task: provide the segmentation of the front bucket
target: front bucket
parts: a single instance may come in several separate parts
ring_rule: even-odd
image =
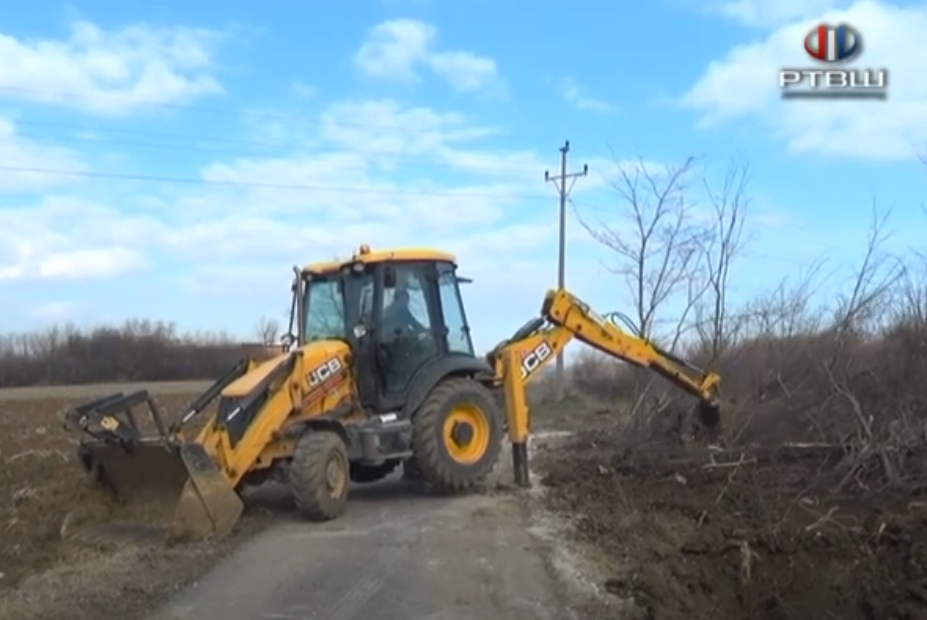
[[[231,533],[242,514],[244,507],[243,502],[222,472],[206,452],[200,444],[182,444],[180,451],[180,456],[189,477],[183,488],[174,515],[171,533],[176,537],[201,538],[210,537],[223,538]]]
[[[224,537],[232,531],[243,510],[243,504],[222,473],[202,447],[197,444],[183,444],[175,450],[170,450],[161,443],[135,446],[130,452],[115,446],[94,443],[81,445],[81,459],[96,480],[112,492],[116,500],[109,524],[119,529],[152,528],[167,531],[173,539],[194,539],[210,537]]]

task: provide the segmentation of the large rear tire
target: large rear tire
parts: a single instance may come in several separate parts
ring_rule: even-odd
[[[450,378],[438,384],[412,417],[413,431],[412,446],[415,464],[423,480],[440,491],[453,492],[470,490],[484,482],[498,462],[503,436],[502,414],[491,392],[480,383],[466,378]]]
[[[296,506],[306,519],[313,521],[328,521],[339,517],[344,513],[347,501],[350,476],[350,468],[346,446],[340,435],[333,431],[308,429],[298,441],[290,467],[290,485]]]

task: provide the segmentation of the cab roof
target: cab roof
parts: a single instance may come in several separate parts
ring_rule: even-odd
[[[371,250],[370,246],[363,243],[354,253],[350,259],[326,261],[308,264],[301,270],[305,274],[328,274],[338,272],[343,268],[359,262],[365,264],[372,264],[388,262],[411,261],[423,261],[446,262],[456,264],[456,257],[449,253],[427,248],[403,248],[399,249]]]

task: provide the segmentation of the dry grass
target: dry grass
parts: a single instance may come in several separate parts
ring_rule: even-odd
[[[0,401],[22,401],[39,400],[55,398],[66,399],[86,399],[119,391],[127,393],[147,388],[152,394],[165,396],[190,395],[201,392],[209,385],[209,381],[182,381],[180,382],[123,383],[83,385],[46,386],[32,387],[4,388],[0,389]]]

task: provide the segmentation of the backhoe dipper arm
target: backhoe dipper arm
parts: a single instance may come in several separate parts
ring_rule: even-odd
[[[488,356],[495,369],[496,382],[503,387],[508,424],[508,432],[513,448],[513,462],[517,485],[528,485],[527,444],[530,416],[525,387],[526,383],[548,362],[556,357],[573,338],[577,339],[610,356],[644,368],[649,368],[682,390],[696,397],[702,406],[717,411],[719,375],[703,371],[642,338],[626,333],[613,322],[592,311],[589,306],[563,289],[548,291],[539,317],[529,322],[510,338],[498,345]]]

